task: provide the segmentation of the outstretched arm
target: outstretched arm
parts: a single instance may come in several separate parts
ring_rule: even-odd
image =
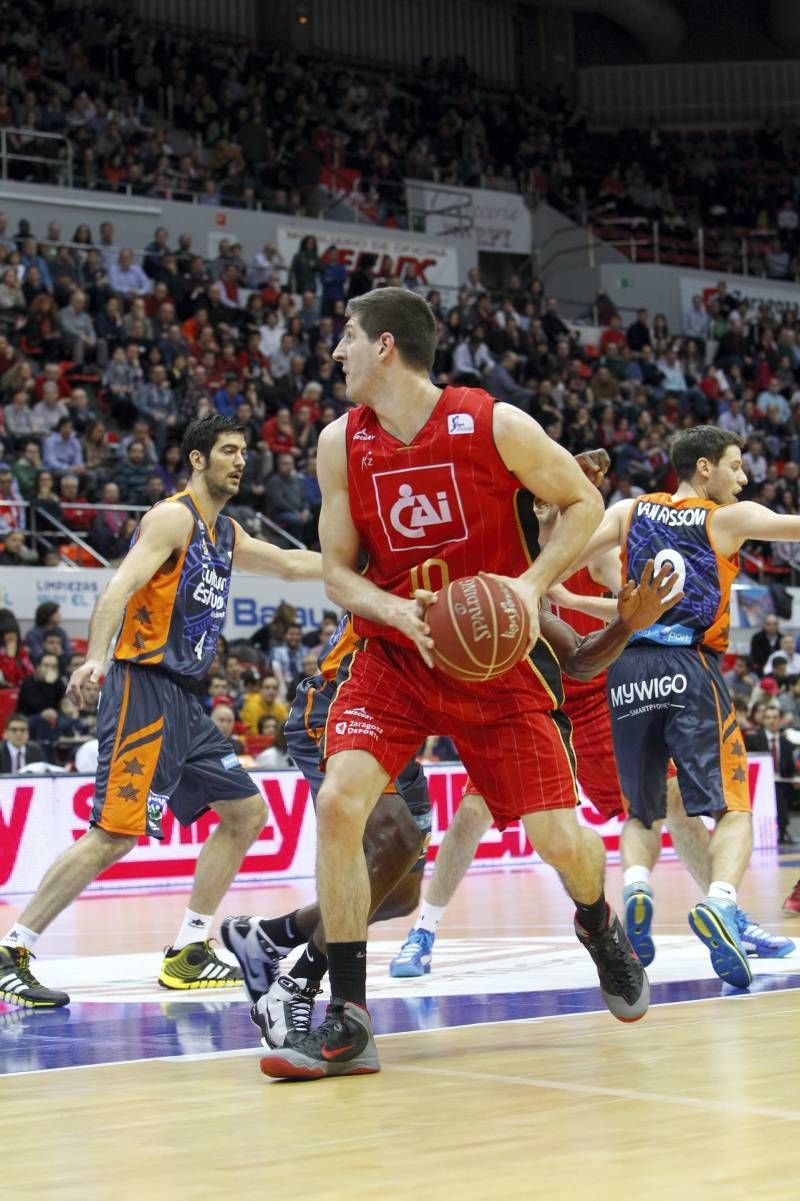
[[[570,591],[562,584],[554,584],[548,591],[546,595],[548,601],[553,605],[574,610],[605,622],[613,620],[617,614],[617,598],[581,595]]]
[[[247,534],[235,520],[236,539],[232,559],[233,565],[237,570],[273,576],[285,580],[318,580],[322,578],[322,558],[318,552],[296,549],[282,549]]]
[[[726,556],[736,553],[744,542],[750,539],[765,541],[800,541],[800,516],[774,513],[763,505],[749,500],[728,505],[716,511],[710,521],[710,532],[719,553]]]
[[[625,647],[632,633],[652,625],[683,596],[682,592],[670,597],[670,592],[677,579],[670,565],[665,563],[655,577],[653,573],[654,562],[650,559],[644,569],[640,583],[636,587],[631,580],[623,587],[617,600],[617,616],[604,629],[581,638],[566,624],[550,613],[541,613],[542,632],[555,651],[563,673],[578,680],[590,680],[615,661]]]

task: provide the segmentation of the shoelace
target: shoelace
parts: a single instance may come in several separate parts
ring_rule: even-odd
[[[310,1031],[315,998],[321,989],[299,989],[293,996],[290,1005],[291,1022],[294,1029],[305,1035]]]
[[[203,944],[208,955],[215,965],[221,966],[227,970],[229,975],[235,970],[233,966],[225,960],[219,958],[214,949],[216,943],[216,939],[208,939]]]
[[[775,940],[775,936],[770,934],[761,927],[750,915],[743,911],[741,911],[742,916],[738,919],[737,924],[740,937],[748,937],[752,939],[757,939],[770,942]]]
[[[612,956],[603,959],[602,968],[603,975],[609,978],[615,989],[621,990],[628,986],[636,988],[638,981],[633,962],[612,936],[611,930],[606,930],[602,941],[607,941],[613,950]]]
[[[421,952],[425,953],[428,949],[426,943],[425,932],[420,930],[411,933],[398,953],[397,958],[399,960],[412,958],[416,953]]]
[[[303,1041],[307,1049],[319,1052],[320,1048],[325,1044],[329,1044],[348,1031],[343,1012],[337,1012],[330,1009],[322,1023],[315,1030],[310,1030],[303,1036]]]
[[[28,948],[20,946],[14,949],[15,955],[15,966],[17,974],[22,981],[27,985],[38,986],[38,982],[33,975],[30,969],[29,965],[32,954]]]

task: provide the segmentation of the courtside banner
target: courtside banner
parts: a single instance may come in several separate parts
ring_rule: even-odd
[[[54,602],[60,605],[62,621],[70,635],[85,638],[94,605],[113,574],[112,570],[102,569],[71,571],[34,567],[16,567],[4,572],[0,581],[0,595],[3,607],[11,608],[25,629],[32,623],[38,605],[44,602]],[[306,630],[319,626],[324,610],[335,608],[328,600],[320,581],[286,581],[236,571],[232,574],[227,617],[223,632],[227,639],[248,639],[264,625],[269,623],[280,603],[286,601],[297,609],[298,619]]]
[[[42,777],[24,775],[0,778],[0,897],[33,893],[49,863],[87,830],[94,791],[94,779],[80,776]],[[315,822],[307,785],[298,772],[252,773],[268,804],[268,817],[263,831],[244,860],[238,880],[251,882],[310,879],[314,876]],[[164,840],[141,838],[137,847],[123,860],[104,873],[88,891],[140,889],[189,884],[200,849],[218,820],[211,811],[188,829],[181,827],[167,810],[163,818]],[[462,766],[455,764],[427,765],[426,770],[433,807],[433,832],[428,858],[432,861],[460,800],[466,777]],[[772,759],[765,755],[749,758],[750,787],[754,802],[754,844],[757,849],[776,845],[776,818]],[[487,866],[515,866],[539,861],[517,823],[501,832],[491,828],[477,849],[476,864]],[[618,855],[621,822],[600,820],[585,800],[579,810],[579,819],[602,836],[611,859]]]
[[[402,278],[408,271],[412,272],[420,288],[437,287],[456,290],[462,282],[457,248],[408,235],[403,230],[373,229],[361,226],[350,229],[335,228],[319,223],[278,225],[277,245],[286,263],[290,263],[305,237],[311,235],[317,239],[319,257],[333,258],[351,271],[367,256],[377,271],[382,274],[384,267],[389,274]]]

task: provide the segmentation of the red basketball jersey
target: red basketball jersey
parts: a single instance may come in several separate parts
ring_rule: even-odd
[[[572,628],[581,636],[585,636],[603,628],[605,624],[602,620],[564,606],[552,605],[553,613]],[[608,590],[603,584],[599,584],[591,577],[588,567],[583,567],[564,580],[563,585],[568,591],[581,596],[608,596]],[[564,675],[565,707],[572,701],[577,700],[596,692],[605,693],[606,679],[606,670],[589,681],[579,681]]]
[[[536,523],[529,494],[501,460],[492,434],[493,398],[481,389],[446,387],[429,418],[409,446],[402,443],[383,428],[372,410],[362,405],[349,412],[347,426],[348,483],[351,515],[369,559],[365,575],[382,589],[409,598],[417,588],[439,589],[453,580],[483,571],[511,576],[522,575],[538,552]],[[377,637],[405,647],[413,645],[396,629],[354,616],[355,630],[362,637]],[[532,655],[537,672],[551,679],[557,666],[551,648],[540,639]]]
[[[458,578],[484,571],[508,575],[522,574],[531,561],[521,536],[514,528],[515,498],[521,486],[500,459],[492,435],[493,399],[482,390],[445,387],[429,419],[409,446],[401,443],[383,428],[371,409],[361,406],[349,412],[347,432],[349,489],[351,514],[369,559],[366,576],[383,589],[408,598],[417,587],[436,589]],[[410,645],[398,631],[355,617],[357,633]]]

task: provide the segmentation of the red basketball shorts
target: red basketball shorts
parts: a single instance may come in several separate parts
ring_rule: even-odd
[[[578,804],[569,721],[562,712],[550,712],[551,701],[527,660],[496,680],[480,684],[464,684],[426,667],[416,650],[408,650],[374,638],[353,655],[349,677],[340,686],[329,713],[324,739],[324,757],[354,749],[368,751],[380,764],[390,778],[395,778],[431,733],[451,737],[465,767],[500,828],[528,813],[574,807]]]
[[[600,815],[610,818],[626,812],[627,808],[620,788],[614,754],[610,714],[604,683],[601,688],[567,700],[564,708],[573,725],[573,745],[577,760],[577,775],[583,792]]]
[[[564,709],[572,724],[572,744],[577,760],[577,777],[583,791],[599,814],[608,819],[626,812],[627,807],[619,785],[614,757],[608,705],[604,685],[602,689],[567,702]],[[480,790],[472,779],[468,778],[461,795],[480,794]]]

